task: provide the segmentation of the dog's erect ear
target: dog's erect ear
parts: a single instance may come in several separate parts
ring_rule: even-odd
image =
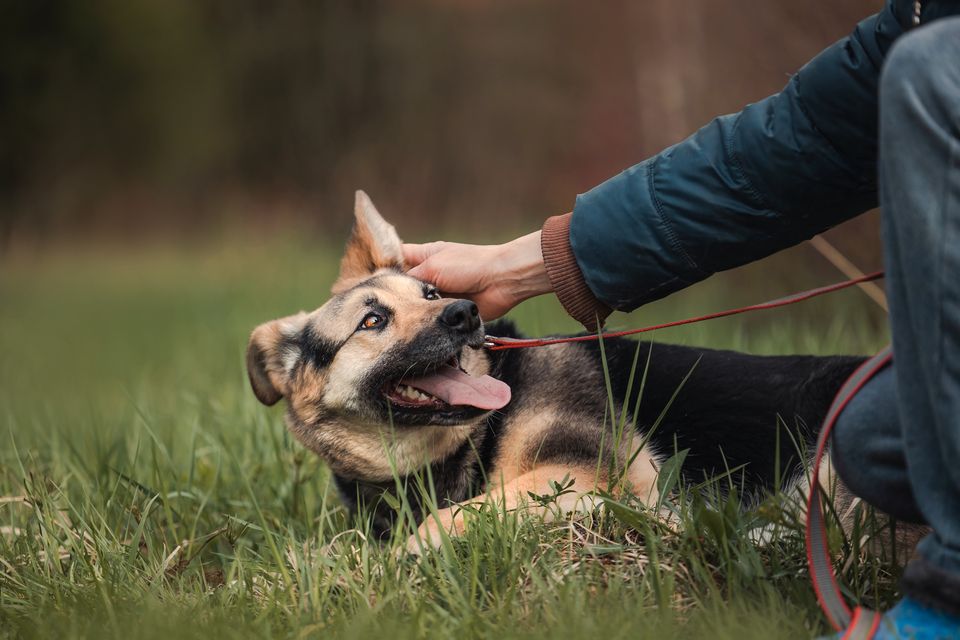
[[[334,295],[350,287],[360,279],[364,278],[383,268],[403,269],[402,243],[393,226],[386,222],[379,213],[368,196],[362,191],[357,191],[355,203],[355,222],[342,259],[339,276],[332,288]]]
[[[262,324],[252,332],[248,346],[246,358],[249,379],[255,395],[263,404],[271,406],[289,393],[290,375],[300,355],[299,335],[305,326],[309,314],[301,313]]]

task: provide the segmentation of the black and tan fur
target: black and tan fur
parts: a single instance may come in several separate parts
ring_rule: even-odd
[[[682,473],[692,483],[735,469],[747,492],[756,494],[782,481],[793,482],[802,476],[798,449],[811,443],[836,391],[862,357],[763,356],[663,344],[640,344],[620,338],[603,342],[614,402],[611,407],[597,343],[580,343],[492,353],[480,348],[485,328],[455,332],[438,321],[439,314],[455,300],[440,298],[432,286],[405,275],[399,238],[362,192],[358,192],[355,224],[330,301],[318,309],[262,324],[252,333],[247,358],[250,380],[258,399],[269,405],[287,399],[286,422],[296,438],[330,464],[343,499],[354,511],[365,505],[374,515],[374,528],[382,535],[393,525],[393,512],[380,498],[386,492],[396,492],[399,478],[429,469],[439,499],[446,505],[437,518],[425,518],[420,510],[420,538],[436,544],[440,527],[456,535],[464,529],[462,503],[494,497],[510,508],[524,503],[529,493],[551,493],[550,482],[571,478],[575,492],[563,497],[565,508],[575,508],[582,497],[596,488],[629,492],[652,504],[657,498],[657,470],[664,459],[679,450],[689,450]],[[388,404],[383,386],[411,372],[426,371],[456,356],[470,375],[489,374],[511,385],[512,401],[500,411],[448,406],[438,411],[404,411]],[[610,413],[636,418],[637,429],[616,437]],[[517,336],[511,324],[503,322],[486,327],[492,335]],[[370,312],[387,319],[372,330],[360,330],[358,326]],[[649,366],[641,399],[639,378],[649,358]],[[653,434],[648,431],[669,404],[670,408]],[[631,389],[627,384],[635,361],[640,363]],[[418,492],[411,489],[409,498],[418,510]]]

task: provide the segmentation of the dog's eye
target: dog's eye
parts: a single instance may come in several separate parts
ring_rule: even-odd
[[[425,292],[424,299],[432,301],[439,300],[441,297],[437,290],[429,290]]]
[[[385,321],[384,317],[376,313],[369,313],[362,320],[358,328],[361,329],[371,329],[382,325]]]

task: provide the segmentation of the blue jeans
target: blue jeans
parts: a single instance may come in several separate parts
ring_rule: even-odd
[[[903,35],[888,56],[881,76],[879,162],[883,236],[895,364],[877,376],[855,397],[836,425],[831,456],[840,476],[853,492],[880,509],[906,521],[927,523],[932,529],[905,570],[904,591],[919,600],[960,615],[960,18],[947,18]]]

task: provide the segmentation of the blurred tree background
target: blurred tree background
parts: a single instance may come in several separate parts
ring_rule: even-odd
[[[3,0],[0,4],[0,247],[52,238],[114,237],[148,240],[153,233],[195,234],[235,228],[304,228],[341,233],[348,223],[353,189],[365,188],[406,235],[423,237],[443,229],[471,238],[493,228],[519,231],[536,227],[544,217],[570,210],[575,195],[688,134],[718,114],[736,110],[779,89],[801,64],[882,6],[880,0],[722,2],[715,0],[601,0],[270,0]],[[869,220],[847,232],[859,237],[874,227]]]

